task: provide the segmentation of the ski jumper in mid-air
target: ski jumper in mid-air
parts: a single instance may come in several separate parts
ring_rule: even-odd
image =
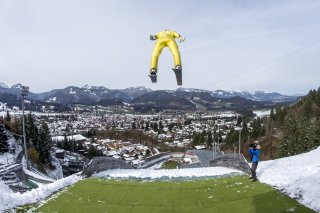
[[[180,54],[178,46],[175,40],[176,38],[179,39],[180,43],[184,41],[185,39],[178,33],[174,31],[169,30],[165,30],[160,32],[155,35],[150,35],[150,40],[156,40],[152,56],[150,68],[150,76],[152,83],[156,83],[157,82],[158,60],[163,48],[167,46],[170,50],[173,56],[174,60],[174,66],[173,71],[175,72],[178,85],[182,85],[182,66]]]

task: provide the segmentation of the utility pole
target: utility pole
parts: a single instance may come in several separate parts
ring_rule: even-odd
[[[24,145],[25,155],[27,167],[29,170],[29,161],[28,157],[26,141],[25,124],[24,107],[24,100],[26,96],[27,96],[29,91],[29,87],[25,86],[22,86],[22,92],[21,90],[22,100],[22,111],[23,127],[23,137]]]
[[[213,159],[215,156],[214,143],[213,141],[212,145],[213,153]]]
[[[270,147],[271,145],[270,152],[270,157],[271,161],[273,157],[272,148],[272,119],[270,118],[269,117],[270,123],[269,127],[270,125],[270,145],[271,143]]]
[[[241,134],[242,128],[241,127],[234,129],[239,131],[239,146],[238,144],[239,148],[239,152],[238,150],[240,156],[241,152]],[[235,154],[235,149],[234,152]]]
[[[241,153],[241,130],[242,130],[240,127],[239,132],[239,156]]]
[[[213,143],[213,158],[217,157],[216,156],[217,148],[217,144],[214,140]]]

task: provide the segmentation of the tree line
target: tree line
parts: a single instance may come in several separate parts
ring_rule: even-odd
[[[297,101],[294,105],[286,107],[276,109],[275,111],[271,111],[270,118],[274,122],[276,127],[283,129],[284,135],[280,143],[279,149],[280,157],[290,156],[298,154],[309,151],[319,146],[320,146],[320,87],[316,90],[310,90],[308,94]]]
[[[50,137],[48,125],[43,121],[37,124],[34,117],[31,113],[25,116],[25,121],[26,143],[29,157],[31,161],[41,167],[49,165],[51,161],[50,154],[51,144],[51,137]],[[12,132],[14,136],[16,140],[23,142],[23,136],[22,118],[18,117],[11,118],[10,114],[7,112],[7,116],[3,119],[11,126],[5,130],[11,132]],[[8,136],[6,137],[3,136],[3,127],[0,133],[1,137],[0,143],[8,145],[6,140],[8,140]]]

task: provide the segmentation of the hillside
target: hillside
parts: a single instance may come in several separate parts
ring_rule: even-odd
[[[275,128],[283,132],[283,136],[280,141],[279,148],[279,152],[280,156],[289,156],[294,155],[312,150],[316,147],[320,146],[320,88],[317,90],[312,90],[305,96],[301,98],[298,102],[291,106],[281,108],[277,108],[275,111],[271,111],[270,118],[274,128]]]

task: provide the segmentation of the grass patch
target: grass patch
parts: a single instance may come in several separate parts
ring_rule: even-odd
[[[299,204],[294,200],[265,184],[257,182],[250,182],[247,176],[237,176],[233,177],[202,180],[182,181],[139,181],[89,178],[80,181],[63,192],[58,196],[50,200],[36,210],[40,212],[104,212],[113,213],[124,212],[139,213],[144,212],[148,213],[179,212],[217,212],[221,213],[228,212],[246,213],[250,212],[267,213],[284,212],[288,211],[297,212],[315,212]]]
[[[170,160],[166,161],[166,162],[162,164],[161,169],[175,169],[179,168],[179,163],[177,161],[171,160]]]

